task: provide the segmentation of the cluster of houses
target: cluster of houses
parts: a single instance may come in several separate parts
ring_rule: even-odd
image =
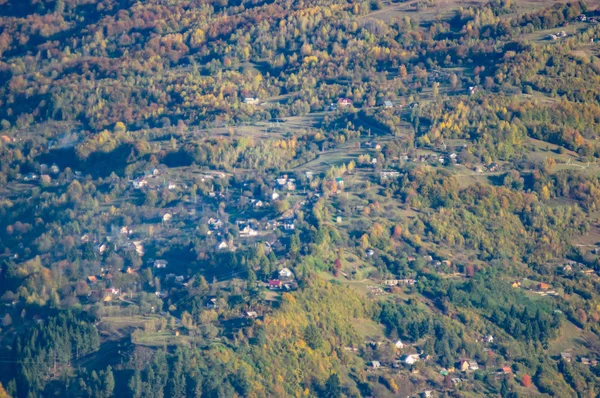
[[[578,16],[578,20],[581,22],[587,22],[591,23],[596,24],[598,23],[598,19],[593,17],[592,18],[588,18],[585,14],[582,14]]]
[[[278,273],[278,278],[268,280],[267,286],[271,290],[293,290],[297,288],[297,283],[292,272],[289,268],[282,268]]]
[[[565,31],[561,31],[554,34],[550,34],[548,37],[552,40],[558,40],[558,39],[567,37],[568,35]]]
[[[285,190],[289,191],[293,191],[296,190],[296,180],[293,178],[289,178],[287,174],[285,174],[275,180],[279,188]]]
[[[417,280],[409,278],[407,279],[398,279],[384,280],[383,283],[387,286],[393,287],[394,286],[411,286],[415,285],[416,281]]]
[[[586,366],[597,366],[599,361],[595,359],[591,359],[587,357],[580,357],[579,359],[580,363]],[[574,355],[569,351],[565,351],[560,353],[560,358],[564,361],[568,363],[572,363],[574,359]]]

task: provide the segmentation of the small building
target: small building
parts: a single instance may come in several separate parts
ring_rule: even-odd
[[[372,360],[371,365],[373,369],[377,369],[381,367],[381,363],[378,361],[373,361]]]
[[[397,340],[394,344],[397,349],[403,349],[405,345],[404,344],[401,340]]]
[[[222,241],[217,245],[217,249],[220,250],[225,250],[229,249],[229,245],[226,241]]]
[[[163,222],[167,222],[171,220],[172,220],[173,216],[171,215],[173,214],[167,213],[163,215],[162,220]]]
[[[519,288],[521,286],[521,282],[519,281],[514,281],[511,286],[514,288]]]
[[[561,359],[568,363],[572,362],[572,353],[568,352],[561,352],[560,357],[561,355]]]
[[[366,252],[365,252],[368,257],[369,257],[373,256],[375,252],[374,251],[373,249],[367,249]]]
[[[168,263],[168,261],[160,259],[154,261],[154,268],[159,269],[164,269],[167,267]]]
[[[494,341],[494,337],[492,335],[488,335],[485,337],[485,341],[488,343],[493,343]]]
[[[474,371],[479,370],[479,367],[476,361],[472,360],[468,362],[469,364],[469,370]]]
[[[277,192],[274,191],[271,196],[271,199],[274,200],[278,200],[280,196]]]
[[[498,373],[501,374],[507,375],[512,374],[512,370],[509,366],[505,366],[500,369],[499,369]]]
[[[392,102],[388,100],[385,100],[383,103],[384,108],[393,108],[393,106],[394,106]]]
[[[293,220],[286,220],[283,225],[285,230],[295,230],[295,225]]]
[[[253,208],[262,208],[264,206],[264,202],[260,200],[259,200],[255,202],[253,206],[255,207]]]

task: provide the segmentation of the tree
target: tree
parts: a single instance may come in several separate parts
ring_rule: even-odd
[[[11,398],[5,390],[1,383],[0,384],[0,398]]]
[[[102,392],[99,396],[107,398],[111,397],[113,394],[115,383],[112,367],[109,365],[105,371],[104,374],[102,386]]]
[[[323,388],[322,394],[319,396],[326,398],[337,398],[341,397],[341,389],[339,377],[336,373],[333,373],[327,380]]]

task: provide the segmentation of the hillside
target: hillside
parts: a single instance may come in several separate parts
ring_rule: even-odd
[[[266,1],[256,0],[0,0],[0,371],[0,397],[184,397],[359,397],[428,396],[477,397],[597,396],[600,386],[600,165],[600,1],[473,0],[355,1],[343,0]]]

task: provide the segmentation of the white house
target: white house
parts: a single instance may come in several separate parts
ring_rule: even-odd
[[[277,200],[279,199],[279,195],[278,193],[274,191],[271,196],[272,200]]]
[[[287,268],[283,268],[283,269],[279,271],[279,274],[280,278],[285,279],[289,279],[293,278],[293,273]]]
[[[225,250],[229,248],[229,246],[227,242],[223,241],[221,243],[217,245],[217,249],[221,250]]]
[[[404,358],[404,362],[409,365],[412,365],[420,360],[420,355],[418,354],[409,354]]]
[[[167,267],[168,263],[166,260],[159,259],[154,261],[154,268],[161,269],[163,269]]]
[[[250,227],[251,226],[247,225],[240,231],[240,236],[243,237],[250,237],[257,236],[258,232]]]
[[[167,214],[164,214],[162,218],[163,222],[167,222],[171,220],[173,216],[169,213],[165,213]]]
[[[397,340],[395,344],[395,347],[398,349],[403,349],[404,347],[404,345],[401,340]]]

